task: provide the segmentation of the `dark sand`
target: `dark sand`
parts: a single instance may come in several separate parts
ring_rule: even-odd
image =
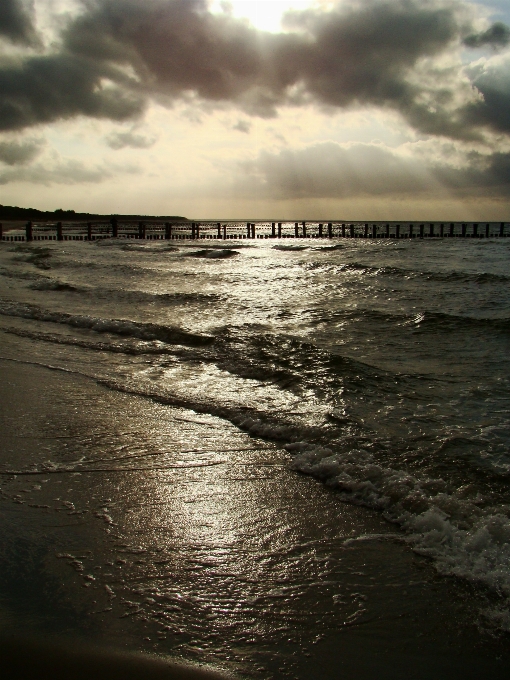
[[[470,584],[439,576],[429,561],[414,554],[406,543],[391,537],[397,529],[369,510],[344,504],[319,482],[288,470],[288,454],[272,444],[255,439],[216,418],[155,404],[149,400],[110,391],[83,377],[27,364],[0,361],[1,471],[22,472],[0,476],[0,629],[3,641],[0,650],[13,678],[59,677],[64,662],[85,671],[72,677],[172,677],[172,669],[143,661],[88,651],[106,648],[198,663],[242,676],[268,678],[449,679],[508,678],[509,636],[493,636],[481,612],[498,601]],[[55,643],[78,654],[66,660],[51,646]],[[42,640],[26,648],[22,640]],[[371,539],[346,542],[367,534]]]

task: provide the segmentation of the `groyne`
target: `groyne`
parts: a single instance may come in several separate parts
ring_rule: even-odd
[[[245,222],[230,220],[220,222],[206,221],[167,222],[149,221],[131,222],[113,217],[110,221],[82,222],[28,222],[20,228],[4,232],[0,223],[0,240],[5,241],[93,241],[106,238],[117,238],[155,240],[186,240],[271,239],[299,238],[314,239],[367,239],[490,238],[510,237],[510,224],[505,222],[466,223],[460,222],[441,223],[399,222],[346,222],[334,221],[326,222],[304,221],[295,222],[289,221],[271,222],[265,221]]]

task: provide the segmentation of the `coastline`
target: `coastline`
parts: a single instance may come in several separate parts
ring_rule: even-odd
[[[415,555],[380,516],[365,509],[339,502],[335,494],[316,481],[288,470],[286,453],[274,445],[251,437],[219,419],[111,391],[82,376],[1,360],[2,469],[41,470],[43,475],[3,475],[1,496],[3,561],[2,629],[11,633],[54,637],[209,664],[248,677],[311,679],[337,677],[340,671],[360,677],[479,678],[482,671],[503,679],[510,657],[506,637],[480,631],[479,610],[491,605],[491,597],[469,584],[438,576],[429,560]],[[89,463],[76,465],[86,442]],[[131,457],[119,464],[119,450]],[[200,453],[186,454],[192,442]]]

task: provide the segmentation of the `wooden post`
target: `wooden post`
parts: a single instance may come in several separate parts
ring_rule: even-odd
[[[306,226],[306,222],[304,220],[302,223],[303,233],[303,237],[306,238],[307,236]]]
[[[350,237],[353,238],[354,238],[354,224],[351,224],[350,227]]]
[[[170,240],[172,237],[172,227],[171,223],[167,222],[166,224],[165,222],[165,238],[166,240]]]
[[[465,238],[466,236],[467,225],[464,223],[462,223],[462,237]]]
[[[409,238],[413,238],[413,224],[410,224],[409,227]]]
[[[441,223],[440,226],[440,237],[443,238],[444,236],[444,223]]]
[[[195,238],[195,222],[192,222],[191,227],[191,239],[194,240]]]
[[[473,225],[473,238],[477,238],[478,236],[478,225],[479,224],[475,223]]]
[[[275,238],[276,236],[275,226],[275,222],[272,222],[271,231],[271,238]]]
[[[368,231],[369,227],[368,223],[365,223],[364,228],[364,238],[367,239],[368,237]]]
[[[434,225],[435,224],[431,223],[429,225],[429,237],[434,237]]]
[[[223,226],[223,239],[225,240],[227,237],[227,226],[225,223]]]
[[[146,231],[145,224],[144,222],[140,221],[138,227],[138,238],[141,239],[145,239],[146,235]]]
[[[377,236],[377,225],[375,224],[373,224],[372,229],[372,237],[374,240]]]
[[[328,225],[328,237],[330,240],[333,236],[333,227],[332,222],[329,222]]]
[[[323,224],[321,223],[319,223],[318,228],[318,234],[319,238],[322,238],[323,234]]]
[[[499,236],[502,237],[504,236],[504,222],[500,223],[500,227]]]
[[[252,238],[254,239],[256,238],[255,225],[255,223],[253,223],[251,224],[251,228]]]
[[[63,237],[62,222],[58,222],[57,225],[57,241],[63,241]]]
[[[217,225],[217,238],[220,239],[221,239],[221,223],[218,222]]]
[[[92,224],[93,223],[89,222],[87,224],[87,240],[90,241],[92,240]]]
[[[485,235],[487,239],[488,237],[489,239],[490,230],[490,226],[488,222],[486,225]]]
[[[450,223],[449,236],[452,237],[454,236],[454,223]]]
[[[398,223],[395,228],[395,237],[396,239],[400,239],[400,226]]]
[[[280,222],[278,222],[278,238],[280,239],[282,236],[282,223]]]
[[[112,217],[110,221],[112,228],[112,236],[113,238],[117,238],[118,236],[118,223],[116,218],[114,217]]]
[[[33,225],[31,221],[26,222],[26,240],[27,242],[32,241],[33,237]]]
[[[419,235],[420,239],[423,239],[424,237],[424,224],[420,224],[422,225],[419,225]]]
[[[343,224],[341,226],[341,233],[343,238],[345,238],[345,226],[347,225]]]
[[[385,234],[386,238],[389,238],[390,229],[390,225],[388,224],[386,224],[386,232]]]
[[[295,231],[295,238],[298,238],[299,234],[299,229],[298,222],[295,222],[295,227],[294,225]]]
[[[196,223],[195,229],[195,233],[196,239],[200,239],[200,223]]]

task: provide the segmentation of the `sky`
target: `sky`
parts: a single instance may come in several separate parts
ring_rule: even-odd
[[[510,1],[486,0],[477,3],[454,0],[209,0],[0,0],[0,204],[110,214],[180,215],[195,219],[468,220],[510,220]]]

